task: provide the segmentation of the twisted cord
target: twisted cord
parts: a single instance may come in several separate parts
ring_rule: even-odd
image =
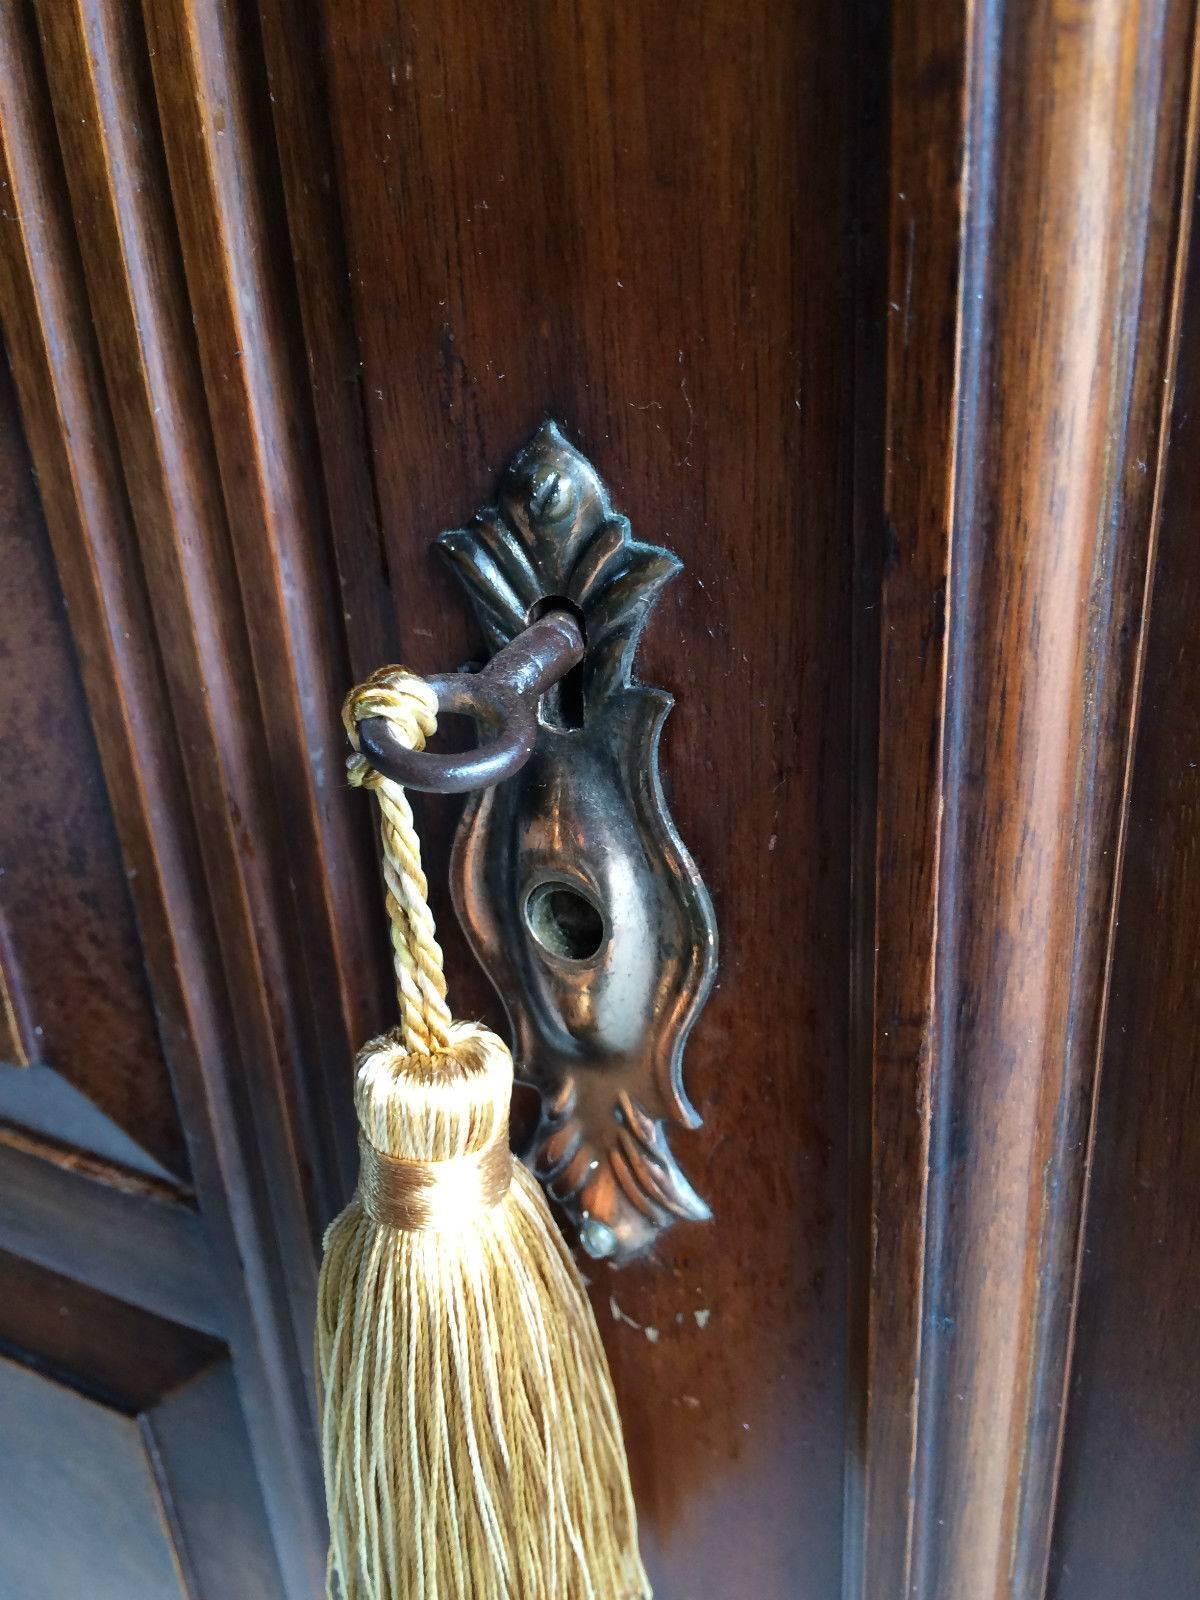
[[[372,789],[379,804],[383,867],[402,1039],[408,1053],[429,1056],[448,1049],[452,1019],[447,1003],[442,951],[438,943],[412,810],[403,787],[376,771],[360,751],[358,724],[367,717],[385,717],[393,733],[408,748],[420,752],[437,727],[437,698],[427,684],[418,676],[396,666],[380,669],[348,694],[342,710],[343,723],[356,754],[347,762],[350,785]]]

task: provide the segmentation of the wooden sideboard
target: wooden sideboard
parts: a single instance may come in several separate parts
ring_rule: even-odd
[[[389,659],[440,672],[478,653],[465,604],[428,546],[492,495],[502,466],[548,415],[589,455],[638,533],[686,562],[645,631],[641,669],[677,698],[662,749],[673,814],[712,891],[722,944],[719,982],[687,1048],[686,1078],[704,1126],[672,1137],[715,1220],[671,1229],[638,1265],[587,1268],[622,1407],[648,1565],[661,1600],[1188,1600],[1200,1590],[1200,548],[1200,241],[1189,230],[1196,198],[1197,14],[1185,0],[945,1],[579,0],[12,0],[0,10],[0,662],[0,1478],[0,1592],[9,1600],[313,1600],[325,1581],[310,1342],[320,1232],[354,1184],[351,1055],[388,1017],[387,959],[367,809],[345,786],[339,704],[347,685]],[[444,885],[457,802],[429,798],[419,813],[459,1010],[502,1018],[454,925]]]

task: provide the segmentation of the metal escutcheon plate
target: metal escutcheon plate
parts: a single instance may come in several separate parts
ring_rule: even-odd
[[[457,834],[452,871],[456,907],[471,944],[508,1008],[518,1072],[542,1092],[543,1114],[532,1154],[533,1165],[579,1228],[581,1243],[591,1255],[619,1260],[643,1253],[673,1220],[708,1220],[710,1210],[680,1168],[667,1142],[667,1125],[699,1126],[681,1082],[686,1037],[712,986],[718,941],[709,895],[669,816],[659,778],[658,741],[673,697],[632,679],[638,636],[660,591],[682,568],[670,552],[632,540],[628,520],[615,514],[596,472],[549,421],[511,464],[497,505],[438,541],[470,594],[492,651],[500,649],[535,618],[557,608],[570,610],[585,632],[585,660],[541,699],[535,753],[515,776],[470,798]]]

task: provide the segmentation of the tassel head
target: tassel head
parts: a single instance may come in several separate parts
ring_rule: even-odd
[[[467,1226],[502,1199],[511,1182],[512,1158],[508,1148],[508,1121],[513,1075],[511,1055],[496,1034],[454,1023],[447,1047],[432,1057],[411,1057],[396,1031],[371,1043],[360,1053],[355,1081],[362,1165],[358,1192],[365,1211],[375,1222],[411,1230],[449,1231]]]

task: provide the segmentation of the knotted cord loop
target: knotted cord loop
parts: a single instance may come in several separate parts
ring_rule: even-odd
[[[349,783],[373,790],[379,804],[384,876],[402,1037],[408,1053],[429,1056],[448,1048],[452,1018],[447,1003],[442,951],[438,943],[412,810],[403,788],[376,771],[360,753],[358,724],[367,717],[385,717],[399,741],[419,752],[436,730],[438,703],[433,690],[418,676],[399,666],[380,669],[350,692],[342,708],[343,723],[356,754],[348,760]]]

